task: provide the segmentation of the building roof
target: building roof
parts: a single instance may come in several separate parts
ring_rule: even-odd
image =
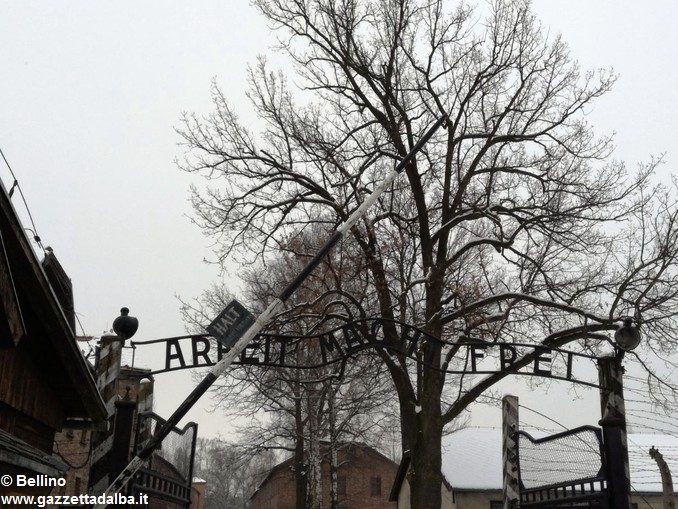
[[[471,489],[486,490],[502,488],[502,455],[501,446],[502,442],[501,429],[464,428],[442,438],[442,464],[441,469],[444,476],[454,489]]]
[[[444,437],[442,441],[442,473],[454,490],[475,491],[502,490],[502,432],[500,428],[465,428]],[[649,450],[653,445],[662,453],[674,476],[678,471],[678,436],[660,434],[628,433],[628,441],[631,481],[634,492],[647,493],[662,493],[661,477],[656,463],[649,455]],[[397,476],[394,485],[394,493],[399,492],[404,476]],[[546,433],[527,430],[535,438],[542,437]]]
[[[293,456],[273,466],[250,497],[250,501],[257,495],[264,486],[278,471],[293,467],[294,457]],[[339,444],[339,449],[344,449],[354,447],[358,447],[366,451],[371,453],[377,457],[392,464],[397,465],[395,462],[374,448],[362,442],[343,442]],[[323,461],[327,461],[329,456],[329,450],[323,450],[322,453],[323,457]],[[328,447],[328,442],[321,441],[321,446]]]
[[[31,359],[45,372],[45,377],[62,399],[66,418],[86,418],[103,421],[107,415],[104,403],[98,391],[90,369],[79,348],[71,325],[42,265],[35,254],[4,185],[0,181],[0,231],[14,281],[28,336],[22,340],[23,346],[30,351]]]

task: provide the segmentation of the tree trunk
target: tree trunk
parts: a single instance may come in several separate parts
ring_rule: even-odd
[[[306,491],[307,481],[307,466],[305,465],[304,450],[304,428],[301,395],[298,386],[295,391],[295,422],[296,440],[294,456],[294,473],[295,477],[296,509],[305,509],[307,495]]]
[[[416,435],[414,443],[410,450],[410,470],[408,474],[408,478],[410,485],[410,501],[412,509],[440,509],[441,503],[442,474],[441,470],[442,462],[441,446],[443,430],[443,421],[440,405],[443,382],[441,375],[425,368],[419,406],[414,408],[415,415],[413,420],[416,424]]]
[[[309,497],[309,501],[307,507],[310,509],[322,509],[322,461],[320,447],[320,433],[318,420],[317,395],[314,389],[309,390],[308,405],[309,439],[309,452],[308,471],[309,489],[308,493]]]
[[[331,498],[330,505],[331,509],[336,509],[339,507],[338,494],[338,455],[337,450],[339,446],[336,430],[335,396],[336,394],[331,388],[328,399],[329,423],[329,437],[330,459],[330,492]]]
[[[442,484],[441,459],[442,422],[439,402],[429,400],[429,404],[423,407],[415,417],[417,436],[415,444],[410,450],[411,461],[408,476],[410,487],[411,509],[439,509],[441,505],[441,488]]]

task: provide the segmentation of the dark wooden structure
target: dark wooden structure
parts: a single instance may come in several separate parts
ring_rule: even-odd
[[[0,475],[21,473],[57,476],[62,474],[67,466],[52,454],[55,432],[66,426],[89,426],[106,418],[106,410],[98,391],[89,365],[82,355],[75,339],[72,291],[69,279],[51,251],[47,250],[45,258],[41,263],[34,252],[6,190],[0,182]]]

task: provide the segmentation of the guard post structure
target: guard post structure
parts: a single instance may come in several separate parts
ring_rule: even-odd
[[[515,509],[519,507],[518,455],[517,444],[517,438],[515,434],[519,428],[519,408],[518,397],[511,395],[505,395],[502,399],[502,444],[503,466],[503,486],[502,490],[503,500],[503,509]]]
[[[660,471],[662,481],[663,501],[663,509],[675,509],[674,492],[672,479],[670,469],[659,450],[658,451],[653,445],[649,451],[650,457],[655,460]]]
[[[110,473],[111,477],[116,477],[124,468],[128,462],[131,449],[134,426],[135,416],[137,409],[137,405],[136,401],[130,399],[129,394],[130,389],[128,386],[125,397],[115,402],[115,413],[113,433],[113,439],[110,454]]]
[[[610,497],[610,509],[631,509],[630,490],[630,474],[625,416],[625,407],[623,391],[623,368],[621,362],[622,355],[599,358],[598,363],[602,419],[598,422],[602,426],[604,450],[606,460],[608,484],[608,490]]]
[[[117,386],[117,380],[120,374],[123,342],[121,338],[114,334],[109,333],[102,335],[97,351],[95,370],[97,386],[106,405],[108,420],[104,429],[96,430],[92,436],[91,464],[89,482],[89,493],[95,495],[101,494],[115,477],[110,475],[111,469],[111,460],[110,456],[113,440],[113,433],[115,413],[115,404],[118,399]]]

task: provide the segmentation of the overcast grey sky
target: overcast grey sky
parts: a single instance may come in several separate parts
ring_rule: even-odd
[[[0,50],[2,73],[0,84],[0,145],[11,163],[25,193],[44,244],[52,247],[73,280],[77,311],[87,334],[97,335],[108,328],[124,304],[141,320],[137,339],[150,339],[183,333],[176,295],[194,297],[218,278],[217,269],[201,261],[210,255],[209,242],[187,219],[190,209],[187,199],[191,177],[180,172],[171,161],[182,153],[174,130],[182,110],[208,112],[210,107],[209,85],[213,76],[247,121],[250,114],[244,94],[246,65],[269,50],[274,38],[247,0],[178,2],[98,2],[86,1],[0,2]],[[597,102],[589,117],[600,132],[616,131],[617,156],[632,166],[654,154],[667,153],[662,175],[678,171],[678,72],[676,68],[678,40],[678,1],[536,0],[533,8],[553,34],[561,32],[583,68],[614,67],[621,77],[611,93]],[[597,421],[598,404],[595,391],[580,391],[584,399],[570,406],[558,402],[573,392],[560,383],[547,392],[520,390],[522,402],[570,425]],[[156,377],[156,411],[166,417],[192,388],[190,372],[177,372]],[[188,416],[199,423],[202,436],[228,435],[229,426],[219,414],[208,414],[209,401],[204,401]],[[478,407],[471,422],[480,425],[499,425],[497,410]],[[3,166],[0,175],[7,187],[11,182]],[[503,388],[517,391],[515,378]]]

